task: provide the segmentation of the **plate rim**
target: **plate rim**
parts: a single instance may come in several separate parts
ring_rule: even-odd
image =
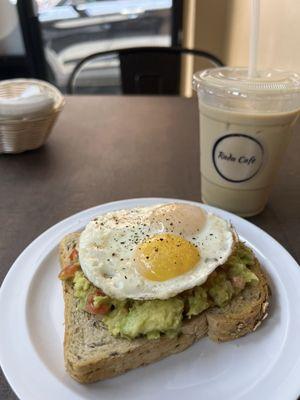
[[[37,243],[53,233],[61,227],[66,226],[65,233],[70,232],[72,227],[86,219],[88,214],[92,213],[97,210],[104,213],[106,208],[112,208],[117,209],[130,207],[130,203],[140,202],[142,206],[146,206],[145,202],[151,204],[157,203],[176,202],[188,203],[200,206],[211,212],[216,213],[221,212],[224,218],[228,219],[229,221],[233,218],[239,225],[244,225],[249,228],[253,228],[268,239],[274,245],[279,249],[281,253],[291,261],[295,266],[300,278],[300,271],[298,263],[288,251],[275,239],[269,234],[262,229],[251,222],[229,212],[224,210],[194,201],[175,198],[149,197],[140,197],[136,198],[130,198],[122,200],[113,201],[101,204],[79,211],[74,214],[67,217],[51,226],[39,235],[30,243],[29,243],[16,259],[8,271],[0,287],[0,312],[3,307],[2,300],[11,282],[11,280],[19,267],[18,266],[22,260],[31,250]],[[17,388],[18,384],[18,379],[13,379],[11,372],[5,365],[5,357],[2,351],[3,346],[1,339],[3,336],[0,328],[0,365],[4,375],[15,394],[21,399],[27,396],[20,388]],[[300,392],[300,382],[297,390],[296,397]],[[51,240],[57,244],[57,238]],[[28,286],[32,283],[29,279]],[[0,321],[0,326],[4,325]],[[39,265],[37,259],[37,266]]]

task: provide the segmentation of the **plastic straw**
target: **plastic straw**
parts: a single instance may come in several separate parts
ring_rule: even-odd
[[[260,0],[251,0],[251,21],[250,32],[249,55],[249,63],[248,76],[253,77],[257,76],[257,56],[258,50],[259,28],[260,6]]]

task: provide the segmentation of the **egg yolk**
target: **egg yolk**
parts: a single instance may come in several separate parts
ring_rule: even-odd
[[[147,279],[155,281],[165,281],[181,275],[193,269],[200,259],[200,253],[195,245],[181,237],[173,234],[161,234],[159,235],[155,235],[142,243],[137,247],[135,254],[135,260],[137,269],[140,274]]]
[[[202,230],[206,222],[206,215],[204,211],[199,207],[193,205],[187,204],[174,203],[160,206],[153,211],[150,217],[151,224],[154,228],[166,233],[172,233],[183,236],[190,236],[196,234]]]

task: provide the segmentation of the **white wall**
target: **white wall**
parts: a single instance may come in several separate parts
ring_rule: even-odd
[[[185,7],[189,10],[184,14],[190,17],[184,19],[183,38],[186,45],[211,52],[220,58],[226,65],[237,66],[248,66],[248,58],[250,27],[250,0],[185,0]],[[258,58],[258,68],[280,67],[300,72],[300,0],[261,0],[260,36]],[[207,68],[206,64],[192,61],[188,66],[184,65],[183,72],[181,94],[188,96],[192,95],[191,82],[192,71]],[[189,21],[193,15],[193,24]]]
[[[300,71],[300,0],[261,0],[261,12],[259,58],[259,66],[263,68],[272,67],[282,67]],[[226,57],[228,65],[247,65],[248,61],[249,23],[250,7],[249,9],[250,0],[230,0],[232,3],[232,8],[229,23],[227,55]]]
[[[228,16],[231,9],[231,0],[184,0],[183,31],[183,46],[189,48],[194,48],[210,52],[221,59],[224,62],[226,62],[227,54]],[[212,64],[204,59],[194,58],[190,56],[186,56],[183,60],[182,64],[181,87],[181,94],[189,97],[193,94],[191,86],[192,76],[193,71],[199,70],[212,67]]]

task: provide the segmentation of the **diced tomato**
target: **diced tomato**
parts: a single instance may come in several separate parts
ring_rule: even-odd
[[[78,258],[78,250],[77,252],[76,248],[74,248],[71,253],[69,257],[71,261],[76,261]]]
[[[106,296],[106,295],[102,290],[98,288],[98,289],[95,290],[94,295],[95,296]]]
[[[85,310],[90,313],[93,314],[99,314],[103,315],[107,314],[110,308],[107,304],[102,304],[98,307],[96,308],[93,303],[94,302],[88,302],[86,305]]]
[[[59,274],[59,279],[64,280],[74,277],[76,272],[80,269],[80,264],[78,263],[73,263],[75,264],[71,264],[63,268]]]
[[[239,289],[244,289],[246,282],[244,278],[240,276],[235,276],[233,277],[232,278],[232,282],[233,286]]]
[[[86,311],[92,314],[99,314],[103,315],[107,313],[110,309],[110,306],[107,304],[102,304],[97,307],[94,306],[94,297],[97,296],[103,296],[104,294],[102,291],[98,290],[93,293],[92,293],[88,296],[87,301],[85,308]]]

